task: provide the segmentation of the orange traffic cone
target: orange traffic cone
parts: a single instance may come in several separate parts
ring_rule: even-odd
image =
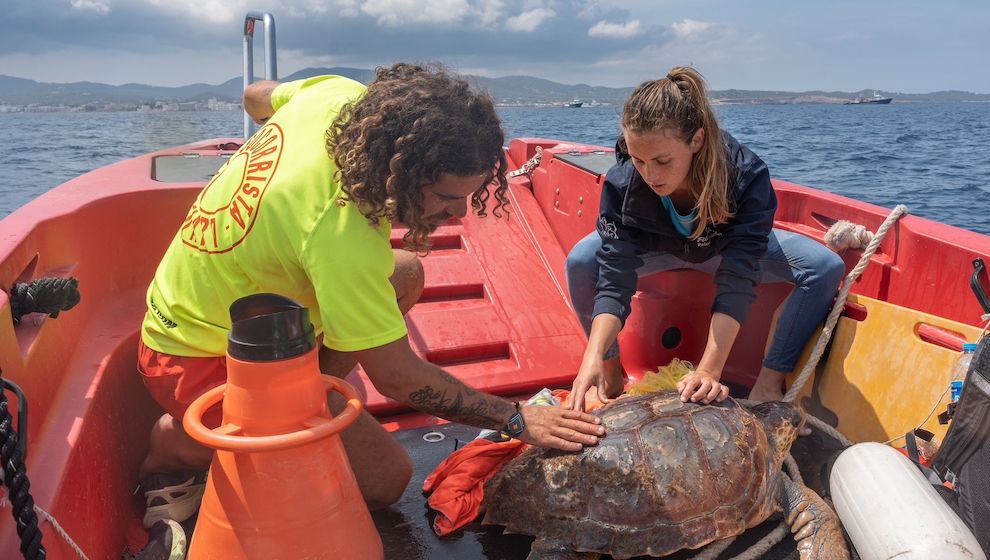
[[[363,407],[354,388],[340,379],[320,375],[314,332],[306,309],[289,299],[272,294],[258,294],[237,300],[231,307],[232,329],[229,336],[227,384],[202,395],[190,405],[182,422],[188,434],[204,445],[216,449],[188,556],[189,560],[216,559],[382,559],[382,544],[363,499],[338,434],[355,420]],[[201,423],[204,412],[223,399],[223,424],[213,431]],[[339,392],[348,400],[346,408],[334,419],[327,408],[326,390]]]

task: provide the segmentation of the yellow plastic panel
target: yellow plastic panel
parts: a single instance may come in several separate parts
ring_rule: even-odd
[[[853,441],[886,441],[901,436],[920,425],[935,434],[941,440],[947,427],[938,423],[937,417],[950,401],[949,382],[960,352],[920,339],[918,327],[925,324],[964,335],[968,341],[976,341],[980,333],[978,328],[862,296],[849,295],[848,302],[866,307],[867,317],[861,322],[842,315],[833,336],[832,348],[825,363],[819,365],[816,372],[803,388],[798,400],[809,412],[831,424]],[[796,372],[800,372],[817,337],[810,341]],[[791,375],[787,382],[792,383],[796,375]]]

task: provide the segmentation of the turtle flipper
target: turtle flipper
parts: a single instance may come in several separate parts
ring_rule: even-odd
[[[530,553],[527,557],[527,560],[598,560],[601,554],[590,552],[576,552],[570,549],[561,541],[550,539],[538,538],[533,542]]]
[[[779,498],[782,509],[796,541],[801,560],[850,560],[850,555],[840,521],[834,511],[823,499],[810,489],[794,482],[784,474],[779,473],[781,480]]]

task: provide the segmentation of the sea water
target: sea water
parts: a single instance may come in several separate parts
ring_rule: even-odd
[[[891,208],[900,203],[908,206],[910,213],[990,235],[990,103],[920,104],[895,102],[889,105],[863,106],[820,104],[782,105],[722,105],[715,107],[723,127],[761,156],[771,169],[771,176]],[[63,113],[0,113],[0,123],[8,140],[0,173],[0,219],[53,186],[98,167],[154,150],[210,138],[239,136],[243,127],[241,112],[67,112]],[[543,137],[612,147],[619,129],[620,106],[574,107],[499,107],[507,137]]]

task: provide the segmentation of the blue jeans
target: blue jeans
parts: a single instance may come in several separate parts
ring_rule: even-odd
[[[769,236],[766,254],[758,261],[761,273],[759,283],[787,282],[794,286],[779,316],[771,345],[763,363],[764,367],[783,372],[792,372],[807,340],[827,315],[845,271],[844,263],[838,255],[814,240],[799,234],[773,228]],[[596,254],[602,243],[598,232],[593,232],[576,244],[568,255],[566,263],[567,282],[573,307],[586,333],[590,334],[599,270]],[[663,253],[648,253],[643,255],[644,263],[637,271],[639,277],[675,269],[691,269],[714,275],[721,260],[720,255],[700,263],[686,262],[674,255]],[[604,358],[611,359],[619,355],[618,343],[614,343],[605,353]]]

